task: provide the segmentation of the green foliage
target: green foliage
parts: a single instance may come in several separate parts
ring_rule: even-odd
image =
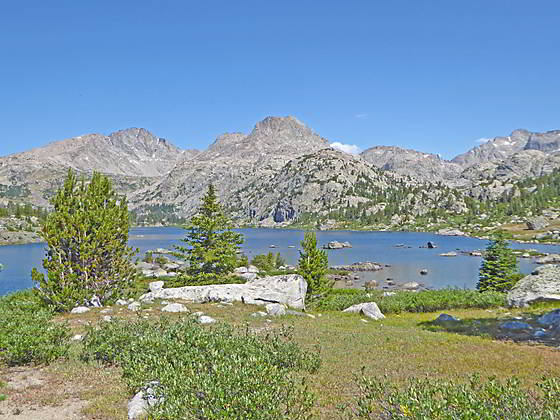
[[[187,276],[182,277],[186,284],[197,284],[217,281],[222,277],[230,273],[237,265],[237,253],[239,245],[243,243],[243,236],[231,230],[231,221],[225,214],[223,209],[217,199],[215,188],[210,184],[196,215],[191,220],[186,237],[182,241],[188,246],[175,246],[175,256],[188,262]]]
[[[553,377],[543,377],[537,384],[538,392],[528,392],[518,379],[512,378],[502,381],[494,377],[483,379],[478,375],[472,375],[467,382],[444,381],[437,379],[410,379],[403,385],[392,384],[385,378],[366,378],[363,374],[358,383],[359,389],[356,410],[351,417],[365,419],[399,419],[403,418],[441,420],[468,419],[497,419],[520,420],[531,419],[552,420],[560,417],[560,381]]]
[[[493,290],[496,291],[507,291],[512,288],[519,279],[517,263],[517,259],[509,245],[503,234],[498,232],[494,236],[486,250],[479,274],[479,281],[476,288],[481,291]]]
[[[309,419],[314,397],[302,382],[302,372],[316,372],[320,364],[317,354],[305,352],[292,340],[291,331],[285,329],[278,334],[256,335],[247,331],[238,331],[224,325],[211,328],[202,327],[192,320],[171,321],[168,317],[156,321],[139,320],[132,323],[119,321],[107,323],[96,329],[90,328],[84,342],[83,358],[121,366],[124,378],[133,393],[152,381],[157,380],[156,397],[164,396],[166,400],[150,409],[149,418],[184,419],[257,419],[261,420],[292,419]]]
[[[247,255],[243,254],[239,256],[237,260],[237,267],[248,267],[249,263],[249,260]]]
[[[65,325],[56,324],[51,321],[53,312],[42,305],[41,301],[30,291],[24,291],[5,296],[0,298],[0,362],[13,366],[34,363],[49,363],[67,354],[69,330]]]
[[[260,254],[253,257],[251,264],[255,266],[260,270],[265,272],[269,272],[273,271],[286,264],[285,260],[280,253],[275,253],[270,252],[267,254]]]
[[[430,312],[442,310],[455,309],[482,308],[482,309],[506,306],[506,298],[504,293],[489,291],[481,293],[475,290],[457,289],[450,289],[430,290],[417,292],[399,291],[393,296],[383,296],[380,291],[366,292],[354,289],[332,289],[334,290],[316,303],[317,309],[339,311],[355,304],[375,301],[380,309],[385,314],[407,312]]]
[[[298,272],[307,282],[307,294],[308,298],[312,299],[317,295],[326,293],[332,289],[333,282],[328,279],[326,275],[328,271],[328,257],[325,251],[317,247],[317,240],[315,232],[305,232],[304,239],[301,243],[303,250],[300,250],[299,267]]]
[[[86,185],[84,179],[80,183],[70,169],[67,178],[63,186],[51,200],[55,210],[49,214],[42,228],[42,235],[47,244],[46,257],[43,261],[43,267],[47,272],[47,277],[34,268],[31,276],[38,285],[37,292],[46,303],[58,310],[67,310],[88,300],[94,295],[98,296],[103,303],[118,298],[118,292],[133,280],[135,272],[130,260],[134,252],[127,246],[129,223],[126,199],[116,195],[108,178],[98,173],[94,173],[90,183]]]
[[[153,263],[154,259],[153,258],[153,253],[151,252],[146,252],[143,258],[142,259],[143,262],[149,263]]]

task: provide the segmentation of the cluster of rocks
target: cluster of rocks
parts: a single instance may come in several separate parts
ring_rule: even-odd
[[[352,246],[348,241],[344,242],[335,241],[331,241],[329,242],[322,247],[325,249],[335,249],[352,248]]]
[[[534,261],[538,264],[555,264],[560,263],[560,254],[550,254],[539,258]]]
[[[541,316],[536,319],[536,325],[533,325],[526,321],[524,321],[522,317],[516,317],[512,320],[507,321],[500,324],[499,329],[518,334],[517,338],[548,340],[557,340],[560,336],[560,309],[556,309]]]
[[[452,228],[442,228],[437,231],[437,234],[441,235],[450,236],[466,236],[466,233],[458,229]]]
[[[541,233],[535,235],[535,239],[538,240],[560,240],[560,230],[549,230],[549,231]]]
[[[175,277],[182,271],[186,268],[186,264],[180,264],[165,257],[166,261],[164,264],[150,263],[142,261],[136,263],[135,266],[138,271],[144,276],[153,278],[168,277]]]
[[[256,266],[250,265],[247,267],[239,267],[234,270],[234,274],[244,279],[248,282],[250,282],[256,280],[260,271]]]
[[[383,269],[386,265],[379,263],[368,261],[364,262],[356,262],[352,264],[348,265],[337,265],[329,267],[334,270],[348,271],[353,272],[361,272],[378,271]]]

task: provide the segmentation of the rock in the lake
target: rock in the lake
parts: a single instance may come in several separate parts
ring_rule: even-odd
[[[532,274],[527,276],[522,279],[508,292],[507,299],[510,306],[522,307],[536,301],[560,301],[560,265],[544,265],[536,269]]]
[[[543,216],[539,216],[528,220],[527,221],[526,223],[529,230],[540,230],[546,228],[549,224],[548,220],[544,217]]]
[[[452,236],[465,236],[466,234],[460,230],[459,229],[449,228],[443,228],[439,230],[438,231],[437,233],[441,235]]]
[[[450,252],[444,253],[440,253],[439,256],[448,257],[456,257],[457,255],[457,253],[452,251]]]
[[[549,327],[560,326],[560,309],[556,309],[541,316],[537,319],[537,322],[542,325]]]
[[[270,303],[265,306],[267,314],[273,316],[281,316],[286,315],[286,309],[285,305],[281,304],[274,303]]]
[[[502,323],[500,326],[501,329],[514,330],[528,330],[533,329],[531,325],[525,322],[519,321],[509,321]]]
[[[461,320],[451,315],[445,313],[441,313],[436,319],[435,322],[439,322],[437,323],[444,322],[458,322]]]
[[[188,286],[177,288],[166,288],[145,294],[140,298],[159,299],[180,299],[197,303],[226,301],[230,302],[238,301],[250,304],[264,305],[268,303],[281,303],[296,309],[305,309],[305,297],[307,290],[307,283],[300,275],[294,274],[271,276],[257,279],[249,283],[241,284],[229,284],[198,286]]]
[[[405,290],[415,290],[419,289],[421,285],[419,283],[415,282],[407,282],[400,287]]]
[[[426,275],[428,274],[428,270],[426,269],[422,269],[418,272],[422,275]]]
[[[188,312],[188,308],[182,304],[178,303],[171,303],[161,308],[162,313],[163,312],[177,313],[182,312]]]
[[[324,249],[340,249],[344,248],[343,244],[337,241],[332,241],[323,246]]]
[[[72,314],[80,314],[85,313],[91,310],[89,309],[91,308],[83,306],[79,306],[74,308],[69,312]]]
[[[551,254],[539,258],[534,261],[538,264],[551,264],[560,263],[560,254]]]
[[[430,241],[428,241],[427,244],[427,248],[432,249],[437,248],[437,246],[434,242]]]
[[[385,317],[380,310],[378,306],[375,302],[366,302],[368,303],[363,303],[350,306],[350,307],[343,310],[342,312],[351,313],[361,313],[368,317],[376,320],[385,318]]]
[[[150,282],[149,285],[149,290],[153,292],[159,290],[163,288],[164,284],[164,282],[162,281],[157,281],[153,282]]]

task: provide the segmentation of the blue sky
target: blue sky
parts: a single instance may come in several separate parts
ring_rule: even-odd
[[[102,1],[20,1],[3,1],[0,16],[0,155],[17,152],[55,140],[92,132],[106,133],[131,126],[144,127],[182,147],[205,148],[220,132],[250,131],[256,122],[269,115],[293,115],[330,140],[355,145],[363,149],[375,145],[397,145],[440,154],[449,158],[475,145],[477,139],[507,134],[518,127],[538,131],[560,129],[560,1],[473,0],[465,1],[264,1]]]

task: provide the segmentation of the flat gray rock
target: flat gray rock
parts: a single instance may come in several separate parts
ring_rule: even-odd
[[[244,284],[230,284],[199,286],[188,286],[177,288],[166,288],[150,292],[142,296],[140,300],[167,299],[180,299],[196,303],[213,302],[220,302],[225,301],[230,302],[239,301],[248,304],[264,305],[273,302],[282,304],[297,309],[305,309],[305,298],[307,290],[307,282],[298,274],[289,274],[291,275],[269,276]]]
[[[184,312],[188,312],[188,308],[182,304],[178,303],[170,303],[162,308],[161,311],[164,312],[177,313]]]
[[[79,306],[74,308],[70,311],[70,313],[75,314],[80,314],[85,313],[91,310],[89,309],[91,308],[83,306]]]
[[[149,285],[149,290],[153,292],[154,291],[156,291],[162,289],[164,285],[164,281],[157,281],[153,282],[150,282]]]
[[[197,321],[201,324],[210,324],[218,322],[216,320],[216,319],[206,315],[199,316]]]

